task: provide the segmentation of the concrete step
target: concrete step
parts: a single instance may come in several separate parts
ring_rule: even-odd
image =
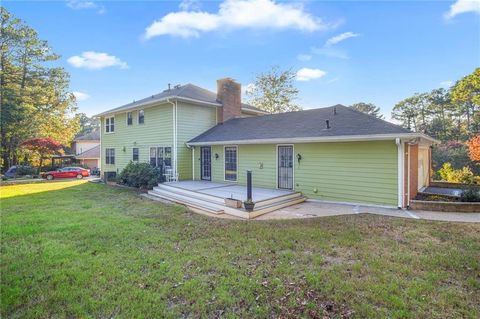
[[[299,197],[289,198],[257,208],[256,205],[253,212],[248,212],[244,209],[237,209],[233,208],[225,207],[224,212],[230,215],[247,219],[251,219],[261,215],[272,211],[304,202],[306,198],[302,196]]]
[[[302,195],[300,192],[298,192],[293,193],[279,196],[272,198],[256,202],[255,209],[261,209],[261,208],[270,206],[273,204],[282,202],[288,200],[293,200],[302,197]]]
[[[159,184],[158,186],[154,187],[154,190],[163,190],[168,191],[182,195],[190,196],[196,198],[205,200],[210,202],[215,203],[222,205],[224,205],[224,198],[211,195],[202,193],[195,191],[185,189],[178,187],[168,185],[164,184]]]
[[[191,206],[208,211],[214,213],[218,214],[223,213],[224,207],[225,206],[213,203],[200,199],[184,195],[163,190],[151,190],[147,194],[172,201],[177,203],[186,205],[187,206]]]

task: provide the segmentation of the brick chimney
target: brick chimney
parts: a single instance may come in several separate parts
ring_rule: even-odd
[[[230,119],[241,116],[241,85],[230,78],[226,78],[217,80],[217,100],[224,106],[217,108],[217,123],[222,123]]]

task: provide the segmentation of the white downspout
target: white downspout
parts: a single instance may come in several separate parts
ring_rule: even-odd
[[[177,156],[177,151],[178,153],[177,147],[178,149],[177,141],[178,119],[177,112],[178,114],[177,100],[175,100],[175,149],[174,166],[173,170],[175,179],[177,175],[177,163],[178,165]]]
[[[395,138],[395,142],[397,146],[397,153],[398,157],[397,159],[398,165],[397,169],[398,173],[398,207],[400,210],[403,206],[403,195],[404,191],[403,180],[404,180],[403,175],[404,161],[403,150],[403,146],[402,142],[400,138]]]
[[[167,97],[166,102],[171,104],[172,106],[172,118],[173,138],[172,136],[173,142],[172,153],[173,158],[172,163],[172,169],[174,176],[176,176],[177,160],[177,148],[176,143],[177,137],[177,133],[176,131],[177,127],[176,118],[177,120],[176,113],[177,109],[176,107],[177,105],[175,100],[175,103],[170,101]]]
[[[410,148],[410,143],[408,143],[407,161],[407,208],[409,207],[410,199],[410,162],[410,152],[411,146]]]
[[[193,145],[192,150],[192,180],[195,180],[195,148]]]

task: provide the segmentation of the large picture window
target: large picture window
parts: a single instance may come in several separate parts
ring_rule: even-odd
[[[225,169],[225,180],[230,181],[236,181],[237,179],[237,147],[235,146],[227,146],[229,147],[225,147],[224,151]]]
[[[111,148],[106,148],[106,157],[105,155],[106,160],[106,164],[115,164],[115,149]]]
[[[105,131],[106,133],[110,133],[114,132],[114,117],[108,117],[106,118],[105,119]]]

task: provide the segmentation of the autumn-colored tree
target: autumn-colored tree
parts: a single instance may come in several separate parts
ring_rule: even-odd
[[[474,161],[480,161],[480,135],[477,135],[469,140],[468,142],[467,140],[467,144],[469,148],[469,155],[471,160]]]
[[[69,91],[69,75],[63,68],[55,67],[52,62],[61,58],[53,52],[47,41],[40,39],[36,31],[14,16],[4,7],[0,6],[0,164],[3,170],[18,163],[24,154],[20,146],[21,142],[33,137],[50,137],[66,145],[71,141],[79,129],[79,117],[74,115],[76,111],[76,104],[74,96]]]
[[[52,155],[59,154],[64,150],[61,144],[55,140],[51,138],[32,138],[28,139],[21,143],[21,147],[29,151],[38,155],[39,157],[39,171],[41,168],[44,160],[47,156]]]

